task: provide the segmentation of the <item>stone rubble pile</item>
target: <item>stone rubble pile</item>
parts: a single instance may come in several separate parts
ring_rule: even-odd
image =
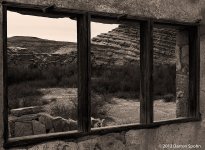
[[[11,114],[9,117],[9,123],[10,137],[19,137],[33,135],[41,134],[45,134],[57,132],[61,132],[75,130],[77,129],[77,121],[75,121],[71,119],[65,119],[61,117],[54,117],[44,112],[43,108],[40,106],[35,106],[33,107],[28,107],[16,109],[11,110]]]

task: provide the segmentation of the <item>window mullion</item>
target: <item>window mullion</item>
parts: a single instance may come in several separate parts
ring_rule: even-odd
[[[8,126],[8,94],[7,77],[7,7],[3,5],[1,9],[2,9],[2,21],[1,19],[2,23],[2,34],[3,50],[2,48],[3,52],[3,68],[2,66],[3,70],[3,81],[2,79],[3,83],[3,106],[2,104],[3,108],[4,130],[4,139],[6,143],[8,139],[9,134],[8,136],[9,131]]]
[[[82,132],[89,132],[91,127],[91,122],[90,118],[91,118],[90,114],[91,110],[90,91],[90,14],[86,13],[82,15],[79,15],[77,23],[77,33],[78,53],[78,130]]]
[[[199,90],[200,76],[199,72],[200,68],[200,39],[199,30],[199,26],[193,26],[189,28],[189,66],[190,71],[189,76],[189,94],[190,92],[189,99],[189,105],[188,103],[189,111],[189,117],[195,117],[199,118]]]
[[[140,102],[140,123],[144,124],[148,124],[153,122],[153,100],[152,95],[153,85],[152,80],[153,60],[153,21],[151,20],[146,20],[148,21],[141,22],[140,25],[140,63],[141,75],[141,79]]]

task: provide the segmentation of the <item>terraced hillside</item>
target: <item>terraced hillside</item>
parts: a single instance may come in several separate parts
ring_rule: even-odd
[[[77,48],[76,43],[69,42],[65,42],[46,40],[33,37],[24,37],[16,36],[8,39],[8,50],[9,58],[8,60],[10,65],[22,64],[33,64],[41,66],[46,66],[52,64],[56,65],[58,64],[62,65],[65,63],[71,63],[76,60],[77,53],[75,48]],[[103,33],[92,39],[91,54],[92,52],[92,65],[121,65],[134,62],[139,61],[140,51],[140,34],[139,27],[135,26],[119,25],[119,27],[112,30],[107,33]],[[154,62],[164,64],[175,63],[175,54],[176,36],[176,32],[174,29],[170,29],[162,28],[164,29],[154,28]]]
[[[96,63],[99,64],[120,65],[132,62],[139,61],[140,51],[140,33],[139,26],[135,26],[119,25],[119,27],[114,29],[111,31],[107,33],[103,33],[92,39],[93,44],[98,46],[93,48],[92,51],[95,58]],[[175,63],[175,56],[176,34],[176,30],[172,29],[164,28],[158,29],[160,28],[154,28],[153,34],[154,46],[154,62],[157,63],[167,64],[171,63]]]

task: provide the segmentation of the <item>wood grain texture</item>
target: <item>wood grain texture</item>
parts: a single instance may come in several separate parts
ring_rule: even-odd
[[[90,71],[91,67],[90,58],[90,17],[88,13],[87,13],[83,15],[79,15],[77,22],[77,37],[78,45],[77,43],[78,49],[78,127],[79,131],[86,132],[90,131],[91,125],[91,110],[90,91],[90,76],[91,78]]]
[[[144,124],[148,124],[153,122],[153,100],[152,95],[153,85],[152,80],[153,60],[153,24],[152,20],[147,20],[149,21],[142,22],[140,25],[140,61],[141,77],[141,81],[140,104],[140,123]]]
[[[199,92],[200,86],[199,88],[200,82],[200,37],[199,26],[192,26],[190,27],[189,28],[189,71],[190,69],[189,76],[189,102],[188,106],[189,110],[189,117],[194,117],[198,118],[200,117],[199,102]]]
[[[7,64],[7,7],[5,6],[3,6],[3,13],[2,11],[3,15],[2,17],[3,21],[2,27],[3,35],[2,34],[3,42],[3,102],[4,106],[3,111],[4,129],[4,137],[5,143],[8,139],[8,132],[9,134],[8,127],[8,93],[7,76],[7,71],[8,73]]]

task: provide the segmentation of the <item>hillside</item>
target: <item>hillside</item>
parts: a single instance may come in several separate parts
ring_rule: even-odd
[[[76,47],[76,43],[68,42],[54,41],[50,40],[42,39],[36,37],[18,36],[13,36],[15,37],[8,38],[8,46],[9,52],[14,53],[26,53],[30,54],[41,53],[54,53],[60,49],[60,48],[64,47],[68,48],[67,49],[68,52],[70,48]]]
[[[118,25],[120,26],[107,33],[103,33],[92,39],[91,51],[92,57],[92,65],[122,65],[135,62],[139,62],[140,52],[140,31],[138,26]],[[13,55],[11,60],[20,61],[25,59],[21,57],[30,58],[35,59],[34,53],[38,58],[44,58],[44,60],[50,60],[50,54],[58,58],[58,62],[62,63],[71,61],[64,60],[69,57],[70,54],[75,57],[77,56],[76,50],[77,46],[76,43],[47,40],[34,37],[16,36],[14,37],[8,38],[8,53]],[[154,62],[162,64],[171,64],[175,63],[175,57],[176,35],[176,30],[167,28],[157,28],[155,27],[153,32],[154,52]],[[65,58],[61,55],[65,54]],[[71,60],[76,60],[76,57]],[[24,55],[18,55],[22,53]],[[61,56],[56,56],[60,54]]]

